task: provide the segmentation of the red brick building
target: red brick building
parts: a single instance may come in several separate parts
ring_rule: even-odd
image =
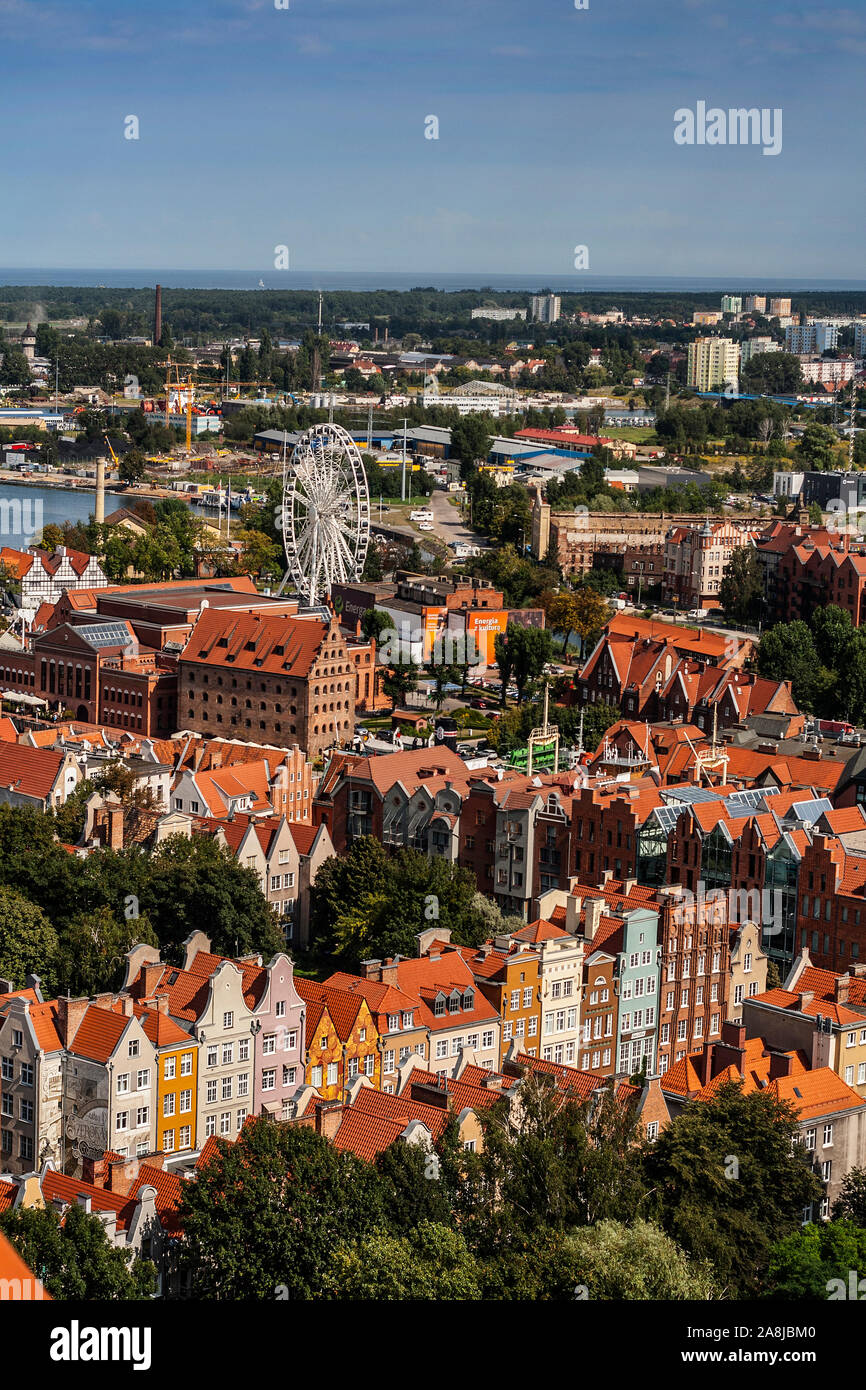
[[[212,736],[245,737],[251,741],[296,742],[312,757],[351,738],[354,729],[356,668],[345,636],[336,620],[305,616],[269,617],[258,612],[250,614],[207,609],[201,614],[178,660],[179,685],[178,726]]]

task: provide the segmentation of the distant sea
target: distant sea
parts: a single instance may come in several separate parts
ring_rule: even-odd
[[[238,270],[106,269],[67,269],[44,267],[0,268],[0,286],[104,287],[114,289],[147,288],[158,283],[170,289],[254,290],[262,286],[269,291],[290,290],[356,291],[405,290],[424,286],[446,291],[490,289],[501,292],[526,292],[544,289],[567,292],[695,292],[725,290],[730,292],[797,291],[866,291],[866,280],[817,277],[794,279],[754,276],[606,276],[589,274],[457,272],[311,271]]]

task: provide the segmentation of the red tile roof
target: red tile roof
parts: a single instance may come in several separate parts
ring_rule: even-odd
[[[317,618],[285,617],[267,617],[261,614],[207,609],[198,618],[181,656],[182,661],[213,666],[231,665],[232,669],[302,678],[307,677],[321,651],[321,647],[329,632],[329,625]]]

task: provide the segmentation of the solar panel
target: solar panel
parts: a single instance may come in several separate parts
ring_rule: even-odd
[[[98,648],[109,646],[126,646],[131,644],[133,640],[125,623],[121,622],[106,622],[106,623],[83,626],[77,629],[81,636],[92,646]]]

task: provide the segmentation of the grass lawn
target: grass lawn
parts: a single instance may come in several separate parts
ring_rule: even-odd
[[[654,427],[608,427],[602,424],[602,432],[605,437],[624,440],[628,442],[639,443],[657,443]]]

